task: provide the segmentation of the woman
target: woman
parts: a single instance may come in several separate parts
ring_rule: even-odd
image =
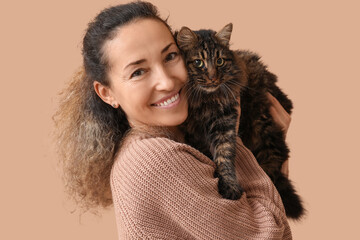
[[[250,151],[237,138],[237,147],[236,172],[245,192],[239,200],[234,201],[221,198],[217,191],[217,180],[214,176],[215,166],[211,160],[193,148],[183,143],[183,135],[177,127],[187,118],[187,102],[182,89],[187,78],[187,72],[169,26],[158,16],[156,8],[148,2],[135,2],[105,9],[89,25],[83,43],[84,70],[80,71],[65,91],[63,100],[55,117],[61,155],[63,160],[65,179],[68,191],[85,210],[114,205],[117,224],[120,239],[291,239],[291,233],[279,195],[269,179],[259,166]],[[283,118],[277,111],[283,111],[274,98],[273,113],[281,119],[289,119],[286,113]],[[287,129],[289,121],[282,125]]]

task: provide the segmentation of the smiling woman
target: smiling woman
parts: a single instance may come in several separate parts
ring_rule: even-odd
[[[110,81],[110,87],[105,86],[95,80],[94,87],[96,92],[103,101],[116,107],[120,106],[125,113],[129,122],[132,127],[141,125],[162,126],[176,126],[182,123],[187,117],[187,102],[183,92],[180,91],[187,79],[187,73],[178,48],[171,33],[166,25],[162,21],[151,19],[140,19],[126,25],[118,29],[113,38],[105,43],[103,50],[109,65],[108,77]]]
[[[68,192],[84,210],[114,205],[118,231],[120,239],[291,239],[291,233],[280,197],[271,181],[263,171],[252,154],[243,144],[240,138],[236,138],[236,154],[235,169],[244,190],[242,197],[237,200],[223,199],[217,190],[218,178],[214,178],[215,166],[210,159],[197,150],[182,142],[184,133],[178,127],[188,117],[188,104],[183,87],[187,79],[187,72],[182,58],[169,26],[158,16],[156,8],[150,3],[138,1],[132,3],[111,7],[102,11],[89,25],[83,43],[84,69],[77,74],[63,93],[63,98],[58,111],[55,116],[59,151],[64,168],[64,177]]]

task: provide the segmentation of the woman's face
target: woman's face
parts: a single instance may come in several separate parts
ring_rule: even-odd
[[[186,120],[188,112],[187,101],[183,90],[181,91],[187,79],[187,72],[182,58],[172,35],[166,26],[161,21],[150,19],[141,19],[126,25],[119,28],[114,38],[106,42],[104,46],[104,52],[110,67],[108,73],[110,81],[109,93],[112,101],[119,104],[126,114],[129,122],[132,126],[143,125],[170,126],[177,126]]]

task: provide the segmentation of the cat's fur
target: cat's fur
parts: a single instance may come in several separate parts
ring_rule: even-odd
[[[242,195],[242,190],[236,177],[233,164],[235,156],[235,141],[237,133],[246,146],[252,151],[260,165],[273,181],[283,200],[287,216],[298,220],[304,213],[302,202],[291,183],[280,171],[282,163],[289,158],[289,150],[286,144],[282,131],[274,122],[269,111],[270,104],[266,94],[269,91],[281,104],[289,114],[293,108],[292,103],[282,91],[275,84],[277,80],[276,76],[268,71],[266,66],[260,62],[260,57],[253,53],[246,51],[230,51],[229,42],[232,30],[232,24],[228,24],[218,32],[207,30],[192,31],[185,26],[175,35],[179,47],[183,53],[185,61],[189,74],[189,79],[185,88],[189,103],[189,116],[182,126],[186,132],[185,139],[188,143],[201,151],[213,160],[218,168],[216,172],[219,179],[219,193],[224,197],[230,199],[237,199]],[[241,115],[238,133],[236,130],[238,99],[241,95]],[[203,65],[199,64],[199,60],[203,61]]]
[[[239,199],[243,191],[236,177],[234,166],[236,139],[237,134],[236,130],[236,126],[238,115],[237,109],[240,103],[236,100],[240,97],[241,85],[245,85],[246,77],[242,61],[236,62],[238,58],[228,47],[232,26],[227,26],[223,30],[216,34],[205,30],[194,33],[189,29],[185,27],[181,29],[177,35],[177,42],[180,48],[185,55],[185,60],[189,74],[189,79],[185,87],[189,103],[189,115],[183,126],[185,126],[185,141],[199,150],[209,157],[213,159],[217,167],[217,171],[219,192],[224,198],[233,199]],[[216,60],[220,58],[224,59],[225,63],[221,67],[216,67]],[[202,67],[196,66],[199,62],[195,61],[202,61]]]

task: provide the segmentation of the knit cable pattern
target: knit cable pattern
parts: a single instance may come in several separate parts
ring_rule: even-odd
[[[244,190],[242,197],[238,200],[223,199],[218,192],[217,183],[218,179],[214,178],[215,164],[207,157],[195,149],[185,144],[179,143],[166,138],[133,138],[119,150],[111,174],[111,185],[118,231],[120,239],[242,239],[246,240],[265,239],[292,239],[291,233],[279,194],[271,181],[258,164],[252,153],[242,144],[241,139],[237,138],[236,174]]]

